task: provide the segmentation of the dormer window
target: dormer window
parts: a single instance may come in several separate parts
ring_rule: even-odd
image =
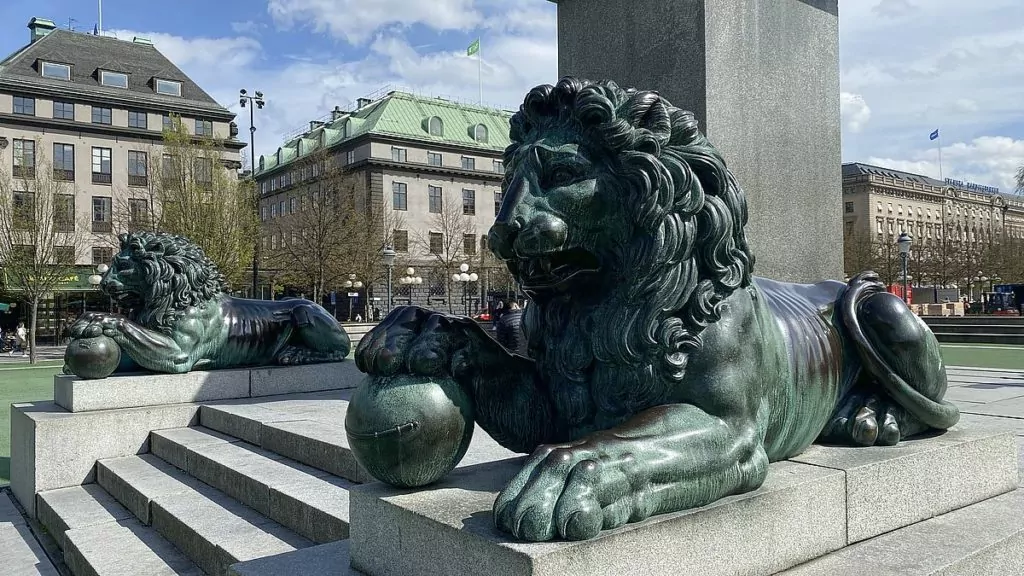
[[[487,143],[488,139],[488,132],[486,127],[482,124],[476,124],[472,129],[472,136],[475,141],[482,143]]]
[[[443,123],[441,119],[437,116],[433,116],[428,119],[427,124],[428,132],[431,136],[435,136],[439,137],[443,136]]]
[[[101,70],[100,73],[100,81],[101,85],[112,87],[123,88],[128,89],[128,75],[123,73]]]
[[[162,79],[155,79],[155,91],[159,94],[174,96],[181,96],[181,83],[177,81],[166,80]]]
[[[40,72],[43,77],[69,81],[70,79],[70,65],[47,62],[42,62],[41,65]]]

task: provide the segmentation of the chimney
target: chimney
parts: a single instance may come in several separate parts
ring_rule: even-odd
[[[324,122],[316,120],[313,120],[309,122],[309,131],[311,132],[316,129],[324,125]]]
[[[332,121],[335,121],[344,115],[344,113],[340,106],[335,106],[331,113]]]
[[[372,99],[363,97],[364,98],[357,98],[356,105],[357,103],[357,109],[359,109],[370,104],[373,100]]]
[[[53,21],[46,19],[36,17],[32,17],[28,24],[28,28],[30,29],[30,43],[33,43],[53,31],[56,27]]]

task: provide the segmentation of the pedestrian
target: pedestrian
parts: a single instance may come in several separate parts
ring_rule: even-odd
[[[20,350],[22,357],[28,356],[27,349],[27,330],[23,322],[19,322],[15,331],[15,345],[9,353],[10,356],[13,356],[16,350]]]

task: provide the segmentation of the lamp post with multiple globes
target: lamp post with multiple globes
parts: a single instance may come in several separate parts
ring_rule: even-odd
[[[463,305],[465,315],[469,316],[469,310],[467,294],[468,292],[468,284],[471,282],[476,282],[479,278],[477,273],[469,273],[469,264],[463,263],[459,267],[460,272],[452,275],[453,281],[463,284]]]
[[[415,275],[415,269],[409,266],[405,271],[405,275],[398,280],[400,284],[408,287],[408,304],[412,305],[413,286],[422,284],[424,280],[420,277]]]

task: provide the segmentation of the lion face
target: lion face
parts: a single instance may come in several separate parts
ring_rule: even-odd
[[[100,286],[102,290],[116,301],[121,308],[134,308],[143,304],[145,295],[147,291],[144,276],[138,273],[139,267],[127,250],[122,250],[114,258],[108,270],[103,276]]]
[[[525,292],[535,299],[543,299],[587,284],[589,293],[600,290],[608,264],[608,241],[628,237],[627,219],[621,216],[619,203],[603,181],[601,169],[578,144],[545,138],[522,146],[515,153],[514,172],[508,177],[502,205],[489,234],[489,243],[495,254],[504,261]]]

